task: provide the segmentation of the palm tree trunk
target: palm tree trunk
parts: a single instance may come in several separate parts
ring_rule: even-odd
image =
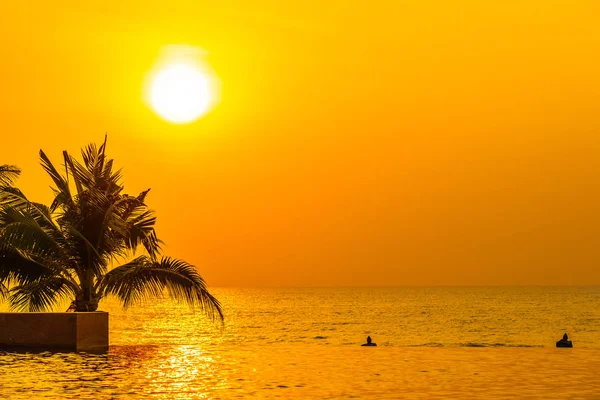
[[[85,280],[82,283],[82,291],[80,295],[76,298],[75,304],[76,312],[92,312],[97,310],[98,306],[98,297],[94,295],[92,281],[93,283],[93,277],[91,273],[88,273]]]
[[[95,298],[91,300],[76,300],[75,305],[75,311],[78,312],[92,312],[97,310],[98,306],[98,302]]]

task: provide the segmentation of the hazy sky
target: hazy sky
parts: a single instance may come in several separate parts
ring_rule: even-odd
[[[600,4],[597,0],[463,1],[459,0],[325,1],[102,1],[92,6],[79,1],[6,2],[0,15],[2,41],[0,107],[0,163],[18,164],[24,171],[20,185],[32,199],[50,200],[49,180],[38,165],[37,151],[42,148],[59,164],[61,149],[72,151],[109,133],[109,153],[124,170],[126,193],[152,188],[148,203],[158,212],[158,236],[167,242],[166,253],[196,264],[210,286],[247,286],[600,284]],[[143,83],[164,46],[171,44],[198,46],[207,51],[206,60],[222,81],[221,103],[200,121],[183,126],[163,122],[143,103]]]

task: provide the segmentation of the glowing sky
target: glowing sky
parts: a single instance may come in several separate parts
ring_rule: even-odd
[[[467,1],[456,0],[330,1],[109,1],[88,5],[75,1],[2,4],[0,19],[2,46],[0,105],[1,132],[0,163],[16,164],[25,170],[19,184],[34,199],[48,201],[52,192],[36,158],[41,147],[58,162],[61,149],[73,151],[108,134],[108,152],[124,170],[127,193],[152,188],[148,202],[158,213],[158,234],[167,244],[166,253],[196,264],[211,286],[600,284],[600,28],[600,2],[595,0]],[[199,46],[221,82],[221,100],[214,110],[195,123],[179,126],[164,122],[149,109],[142,96],[144,80],[165,45]]]

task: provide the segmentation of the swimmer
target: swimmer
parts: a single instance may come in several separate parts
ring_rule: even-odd
[[[372,342],[372,340],[370,336],[368,336],[367,339],[367,343],[360,345],[363,346],[377,346],[377,344]]]

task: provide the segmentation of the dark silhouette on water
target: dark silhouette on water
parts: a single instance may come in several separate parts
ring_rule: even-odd
[[[360,345],[363,346],[377,346],[377,344],[372,342],[372,340],[370,336],[368,336],[367,339],[367,343]]]
[[[556,343],[556,347],[573,348],[572,341],[568,340],[568,336],[566,332],[563,336],[563,338],[557,342]]]

